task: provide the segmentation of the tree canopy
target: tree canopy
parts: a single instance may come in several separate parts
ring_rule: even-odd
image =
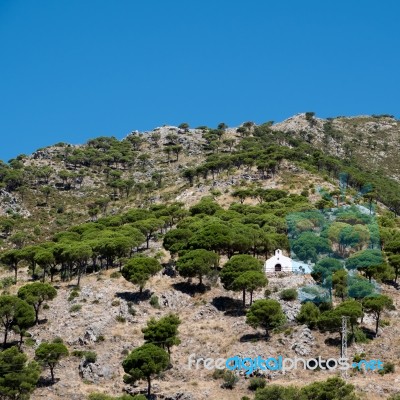
[[[139,380],[146,380],[148,384],[148,391],[147,395],[151,396],[151,380],[153,376],[158,374],[166,369],[169,364],[169,357],[167,352],[160,347],[151,343],[147,343],[133,350],[122,363],[123,369],[127,375],[123,378],[126,383],[134,383]]]

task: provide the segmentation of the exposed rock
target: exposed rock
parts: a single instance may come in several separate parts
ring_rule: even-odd
[[[7,191],[3,189],[0,189],[0,215],[6,215],[9,213],[15,213],[20,215],[24,217],[28,217],[32,214],[31,213],[23,207],[20,203],[17,198]]]
[[[99,365],[99,363],[88,363],[84,360],[82,360],[79,365],[79,373],[82,378],[88,381],[95,383],[101,378],[107,379],[111,379],[114,374],[114,369],[109,365]]]
[[[195,397],[190,393],[176,392],[178,393],[172,394],[174,395],[169,395],[165,397],[164,396],[160,396],[159,395],[160,399],[169,400],[195,400]]]
[[[297,355],[302,356],[307,356],[311,354],[311,351],[314,344],[314,337],[311,331],[308,327],[304,325],[300,329],[295,335],[294,339],[292,342],[291,349],[294,350]]]

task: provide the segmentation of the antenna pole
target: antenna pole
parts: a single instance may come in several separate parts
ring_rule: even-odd
[[[342,334],[341,353],[341,358],[347,358],[347,321],[348,317],[346,316],[342,316],[342,331],[341,329]],[[346,379],[347,377],[347,370],[342,370],[342,378]]]

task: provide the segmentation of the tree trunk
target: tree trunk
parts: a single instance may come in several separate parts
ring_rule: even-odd
[[[34,307],[35,313],[35,324],[38,324],[39,320],[39,305]]]
[[[378,332],[380,317],[380,313],[377,313],[376,318],[376,325],[375,336],[377,336]]]
[[[55,379],[54,374],[54,367],[50,367],[51,377],[52,382],[54,383]]]
[[[245,289],[243,289],[243,308],[245,308],[245,299],[246,301],[245,293]]]
[[[253,299],[253,290],[251,290],[250,293],[250,307],[252,305]]]
[[[4,349],[7,343],[8,332],[8,328],[6,326],[4,332],[3,348]]]
[[[147,376],[148,388],[147,393],[150,398],[151,392],[151,380],[150,375],[148,378]]]

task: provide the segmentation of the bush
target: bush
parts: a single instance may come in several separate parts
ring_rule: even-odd
[[[86,351],[84,355],[86,363],[95,363],[97,359],[97,355],[96,352],[90,351]]]
[[[32,347],[36,345],[36,341],[30,337],[28,337],[25,341],[25,345],[29,347]]]
[[[280,298],[283,300],[288,301],[292,301],[297,299],[298,295],[297,290],[293,288],[283,290],[280,294]]]
[[[72,313],[80,311],[82,309],[82,305],[78,304],[74,304],[69,310],[70,313]]]
[[[394,363],[388,362],[386,363],[384,363],[383,369],[378,372],[382,375],[384,375],[388,373],[394,373],[395,371],[395,367]]]
[[[159,300],[158,296],[154,295],[152,295],[149,302],[150,305],[155,308],[160,308],[159,301]]]
[[[111,305],[114,306],[119,306],[120,305],[120,301],[117,299],[116,299],[112,301]]]
[[[233,389],[236,384],[238,380],[238,377],[231,371],[227,370],[224,372],[223,379],[224,381],[222,385],[223,388],[232,389]]]
[[[296,318],[296,320],[300,323],[305,324],[310,328],[315,328],[317,324],[318,319],[320,315],[320,311],[319,309],[314,303],[310,302],[306,302],[301,305],[301,307],[300,311]]]
[[[73,291],[72,290],[68,298],[68,301],[71,301],[76,298],[79,297],[80,293],[79,295],[79,290],[78,292],[75,288]]]
[[[71,355],[80,358],[84,358],[85,363],[95,363],[97,359],[97,353],[92,351],[74,350]]]
[[[355,327],[354,330],[354,338],[355,342],[360,343],[365,343],[369,342],[369,340],[366,334],[363,330],[358,327]]]
[[[263,388],[266,386],[266,382],[265,379],[256,377],[252,378],[251,377],[250,382],[248,388],[250,390],[255,391],[259,388]]]
[[[83,354],[86,352],[82,350],[73,350],[71,354],[72,356],[77,357],[83,357]]]
[[[116,279],[120,277],[121,277],[121,273],[117,271],[115,271],[111,273],[110,276],[111,279]]]
[[[219,379],[223,378],[225,371],[222,369],[216,369],[214,370],[212,375],[213,379]]]
[[[307,197],[309,196],[309,193],[307,189],[304,189],[301,193],[302,196]]]
[[[132,305],[128,305],[128,313],[133,316],[137,315],[136,314],[136,312],[135,307],[134,309]]]
[[[1,289],[5,289],[15,284],[15,281],[13,277],[5,277],[0,280],[0,287]]]
[[[116,321],[122,323],[126,322],[126,319],[121,315],[117,315],[116,317]]]

